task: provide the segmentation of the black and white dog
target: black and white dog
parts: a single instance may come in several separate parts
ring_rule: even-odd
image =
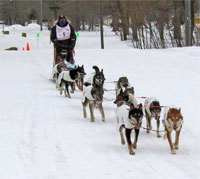
[[[160,120],[161,108],[160,104],[158,100],[158,99],[151,97],[148,98],[147,97],[144,103],[144,109],[146,117],[147,133],[149,133],[152,128],[151,122],[152,118],[155,118],[157,125],[157,137],[161,137],[159,133]]]
[[[86,108],[88,104],[89,103],[91,122],[94,122],[94,108],[96,104],[98,108],[99,109],[102,116],[102,121],[105,121],[105,117],[104,110],[102,104],[103,100],[103,96],[104,92],[103,87],[98,87],[94,84],[93,84],[86,87],[84,85],[82,97],[83,113],[84,118],[88,117],[87,116]]]
[[[97,66],[93,66],[93,68],[95,71],[96,72],[85,77],[84,84],[85,86],[92,85],[92,84],[96,86],[97,87],[103,87],[105,79],[103,71],[103,70],[102,68],[101,72]]]
[[[121,140],[122,145],[126,144],[125,143],[123,132],[124,127],[125,128],[125,132],[126,138],[128,145],[128,149],[130,154],[132,155],[136,154],[133,152],[133,148],[136,149],[137,145],[138,138],[142,122],[143,114],[142,105],[141,103],[138,107],[134,107],[134,105],[130,105],[130,110],[127,105],[123,105],[117,108],[116,115],[117,120],[119,124],[119,129]],[[135,134],[135,136],[134,143],[131,142],[131,132],[134,128]]]
[[[69,91],[69,85],[73,86],[76,81],[77,80],[83,78],[83,77],[86,73],[85,72],[83,64],[80,68],[79,65],[77,68],[69,70],[70,71],[65,71],[61,72],[58,78],[58,82],[60,90],[60,95],[62,95],[62,92],[64,88],[65,97],[67,97],[67,95],[70,99],[71,97]]]

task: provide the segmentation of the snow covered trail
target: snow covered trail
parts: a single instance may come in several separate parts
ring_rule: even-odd
[[[127,76],[135,89],[136,96],[154,96],[158,98],[162,105],[176,105],[181,107],[185,122],[180,137],[180,148],[175,155],[171,155],[168,142],[161,138],[157,138],[155,133],[146,134],[145,130],[141,129],[135,156],[129,156],[127,145],[123,146],[120,143],[120,138],[114,117],[116,108],[112,101],[103,101],[106,118],[106,123],[102,122],[99,111],[95,110],[96,123],[91,123],[89,119],[83,119],[81,100],[81,92],[76,90],[71,99],[60,96],[53,83],[48,80],[51,76],[53,51],[48,39],[48,32],[44,32],[42,37],[47,43],[42,42],[40,51],[35,47],[29,52],[20,51],[14,52],[0,51],[0,177],[8,179],[65,179],[81,179],[104,178],[108,179],[151,178],[200,178],[200,160],[199,124],[198,111],[200,107],[199,99],[200,81],[199,76],[200,62],[199,58],[200,54],[199,48],[190,48],[158,50],[139,50],[133,49],[118,41],[119,39],[108,32],[105,41],[107,45],[105,50],[100,50],[96,46],[99,39],[98,34],[94,33],[80,32],[75,57],[77,64],[84,64],[87,74],[93,72],[92,66],[97,65],[104,70],[106,81],[115,81],[121,76]],[[112,93],[104,93],[107,100],[115,97]],[[106,82],[105,87],[113,90],[114,84]],[[11,45],[10,38],[7,42],[4,36],[4,43]],[[152,128],[156,128],[154,119]],[[30,44],[35,42],[34,37]],[[142,124],[145,126],[145,117]],[[144,101],[138,98],[138,102]],[[88,37],[92,39],[87,41]]]

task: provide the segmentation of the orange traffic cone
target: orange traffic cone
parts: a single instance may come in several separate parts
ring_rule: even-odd
[[[27,43],[27,45],[26,50],[29,51],[30,51],[29,43]]]

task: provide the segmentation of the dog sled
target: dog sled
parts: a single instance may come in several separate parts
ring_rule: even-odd
[[[78,69],[78,68],[75,64],[74,55],[71,51],[70,47],[66,46],[62,44],[56,44],[54,50],[54,58],[52,74],[52,82],[56,82],[56,88],[58,88],[58,80],[59,76],[63,71],[74,70]],[[74,83],[70,84],[72,85],[72,92],[74,92],[75,88],[75,83],[82,92],[83,88],[83,78],[84,76],[79,77],[81,78],[76,79]]]
[[[53,63],[52,76],[52,82],[56,82],[55,78],[56,79],[57,79],[59,74],[63,71],[73,69],[75,68],[75,64],[74,58],[72,52],[71,52],[69,47],[59,43],[57,43],[55,44],[54,53]]]
[[[74,54],[71,51],[69,47],[62,44],[56,44],[54,50],[54,59],[53,66],[54,66],[63,61],[64,61],[67,67],[67,68],[71,69],[69,68],[74,68],[75,66]]]

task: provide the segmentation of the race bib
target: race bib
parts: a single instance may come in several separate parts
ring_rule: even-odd
[[[56,35],[58,40],[66,40],[70,38],[71,30],[69,24],[68,25],[64,27],[59,27],[61,26],[56,25]]]

